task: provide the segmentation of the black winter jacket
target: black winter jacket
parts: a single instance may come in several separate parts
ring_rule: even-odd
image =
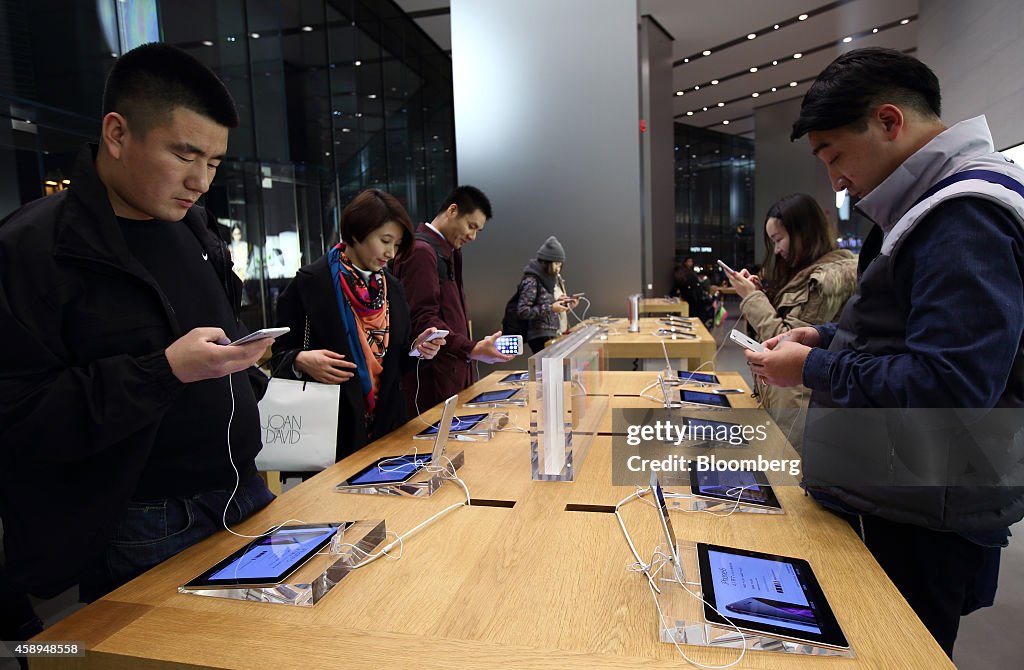
[[[79,570],[102,552],[128,503],[148,459],[163,415],[183,386],[172,373],[163,350],[183,334],[171,307],[151,276],[130,253],[94,165],[95,146],[86,145],[78,156],[70,189],[30,203],[0,222],[0,323],[4,332],[0,356],[0,510],[3,522],[7,574],[16,587],[43,597],[53,596],[78,581]],[[202,206],[193,206],[183,220],[201,243],[225,288],[236,315],[235,337],[247,332],[237,319],[241,284],[231,271],[227,249],[212,227]],[[255,369],[250,376],[256,398],[262,397],[266,379]],[[239,469],[253,469],[252,456]]]
[[[361,385],[357,376],[342,384],[340,394],[336,459],[341,460],[374,439],[380,438],[406,422],[405,402],[401,384],[402,373],[415,365],[416,358],[408,356],[412,340],[409,310],[401,283],[385,271],[389,303],[390,345],[384,360],[371,436],[364,419],[365,407]],[[272,370],[277,378],[296,379],[292,369],[296,355],[302,351],[306,316],[310,321],[309,350],[327,349],[344,356],[347,361],[354,362],[339,310],[336,294],[326,255],[311,264],[301,268],[280,296],[277,303],[277,325],[291,327],[290,332],[276,340],[273,346]]]

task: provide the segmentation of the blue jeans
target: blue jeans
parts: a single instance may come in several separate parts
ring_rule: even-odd
[[[116,527],[112,538],[105,551],[85,572],[80,583],[80,601],[92,602],[174,555],[210,536],[224,527],[222,519],[232,489],[205,492],[184,498],[131,502]],[[269,491],[261,478],[254,474],[242,480],[227,510],[226,523],[231,526],[245,519],[271,502],[275,496]]]

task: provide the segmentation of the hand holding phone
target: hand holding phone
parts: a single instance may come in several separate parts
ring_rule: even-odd
[[[519,356],[522,352],[523,339],[521,335],[502,335],[495,340],[495,346],[499,353],[512,356]]]
[[[438,329],[428,335],[420,344],[421,344],[446,337],[450,331],[443,329]],[[409,352],[409,356],[416,357],[422,357],[422,353],[415,347]]]
[[[267,328],[258,330],[253,332],[234,341],[230,342],[229,346],[239,345],[254,341],[263,339],[272,340],[291,331],[289,327],[281,327],[279,328]]]
[[[733,329],[730,333],[730,340],[751,351],[764,353],[766,351],[765,347],[760,343],[737,330]]]
[[[716,263],[728,274],[734,274],[737,272],[720,259]]]

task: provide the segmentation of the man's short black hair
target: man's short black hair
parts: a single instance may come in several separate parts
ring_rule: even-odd
[[[487,219],[492,218],[491,203],[485,194],[476,187],[469,185],[460,185],[449,194],[439,212],[445,212],[452,204],[456,205],[461,216],[478,210],[482,212]]]
[[[239,124],[239,118],[232,97],[220,79],[204,64],[180,49],[164,43],[148,43],[127,52],[116,61],[107,78],[103,98],[103,116],[115,111],[125,117],[132,131],[144,136],[152,128],[168,120],[174,108],[182,107],[206,117],[227,128],[236,128]]]
[[[895,50],[883,48],[864,48],[851,51],[837,58],[820,73],[803,99],[800,115],[793,126],[791,141],[798,139],[808,132],[829,130],[853,124],[857,130],[866,130],[867,116],[875,106],[888,103],[912,109],[923,115],[937,117],[941,116],[941,97],[939,80],[929,67],[915,58]]]

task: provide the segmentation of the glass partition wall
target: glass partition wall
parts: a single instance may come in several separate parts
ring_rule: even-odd
[[[116,55],[155,38],[181,47],[212,68],[228,86],[238,106],[242,124],[231,132],[228,154],[204,203],[219,223],[232,251],[236,271],[245,282],[244,317],[251,329],[274,323],[276,297],[301,265],[313,261],[338,239],[339,213],[358,191],[374,186],[392,193],[405,205],[414,221],[429,220],[456,181],[451,61],[391,0],[100,0],[79,3],[66,0],[2,0],[0,9],[0,176],[0,217],[36,198],[68,186],[75,156],[82,143],[98,137],[103,80]]]

